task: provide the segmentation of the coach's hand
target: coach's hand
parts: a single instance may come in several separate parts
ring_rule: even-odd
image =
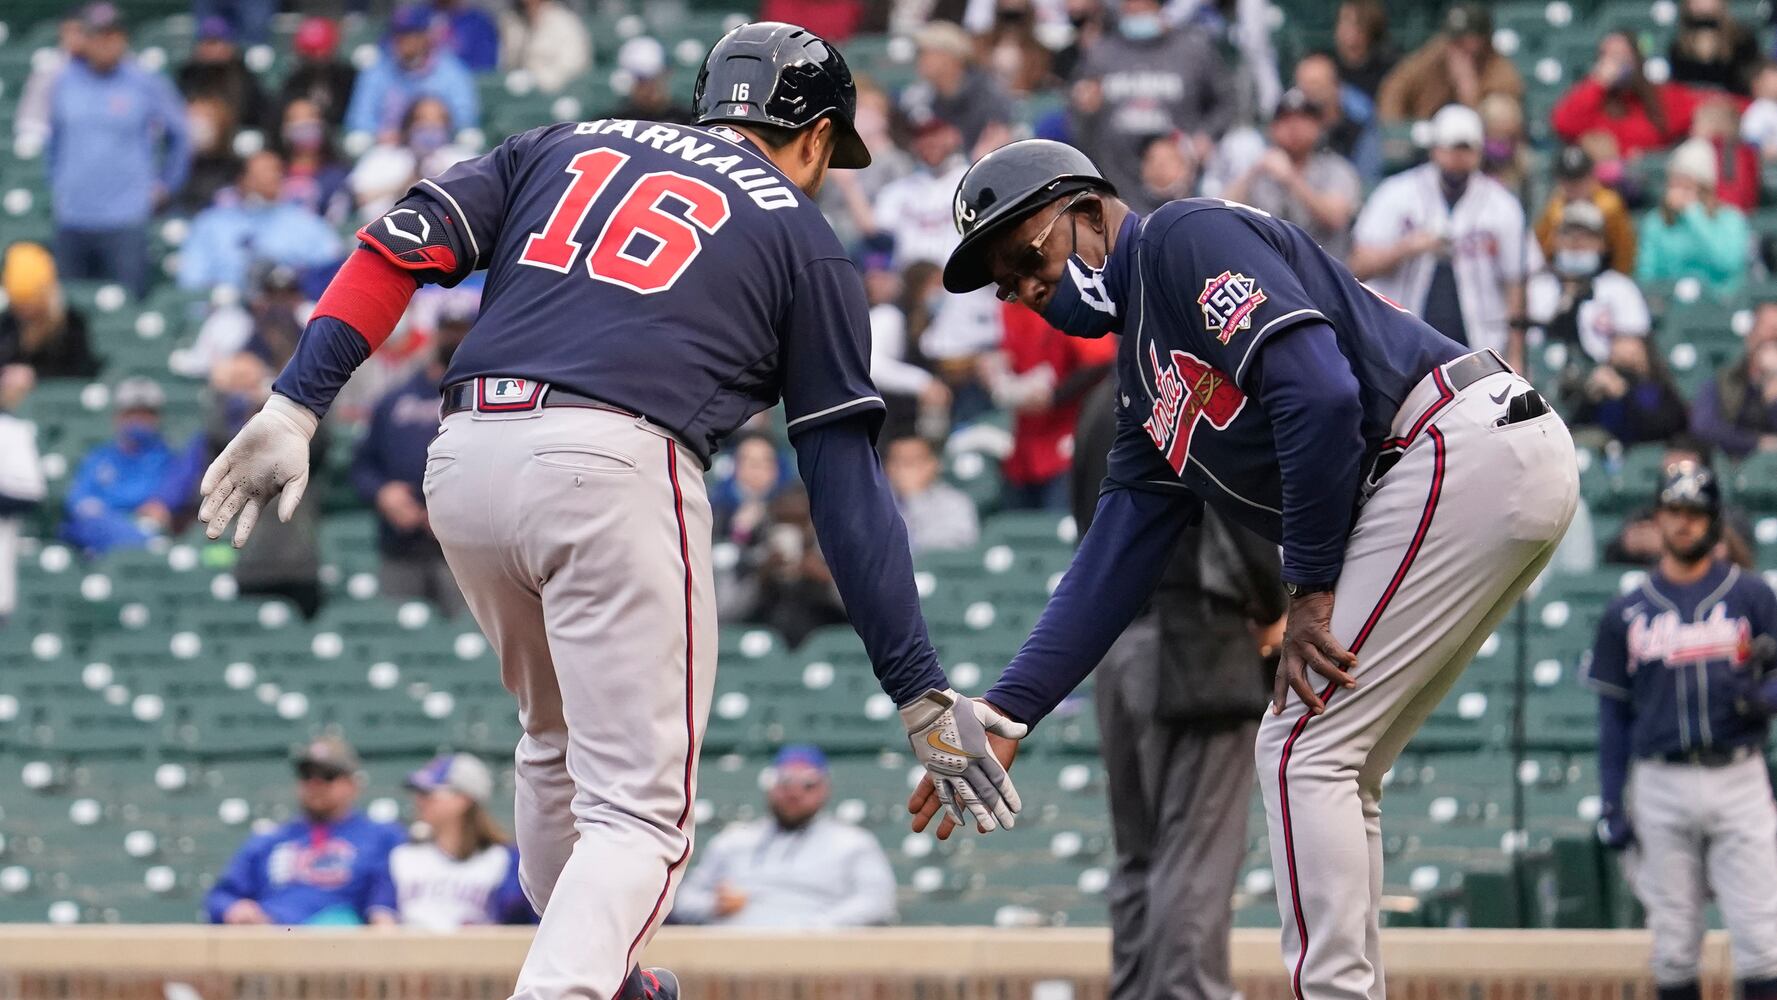
[[[1620,808],[1605,807],[1602,811],[1597,823],[1597,835],[1600,842],[1608,849],[1614,851],[1623,851],[1636,842],[1635,834],[1629,819]]]
[[[915,833],[924,832],[935,818],[939,816],[942,805],[931,777],[928,773],[922,776],[908,802],[908,810],[913,816],[911,827]],[[1008,770],[1017,756],[1020,744],[1018,740],[1000,736],[990,731],[988,735],[988,744],[995,758]],[[959,827],[957,820],[947,811],[942,814],[934,835],[941,840],[947,840]]]
[[[1013,742],[1027,734],[1027,727],[1011,720],[983,700],[969,698],[951,690],[930,689],[900,710],[914,753],[928,772],[921,788],[929,781],[936,798],[958,823],[965,822],[972,815],[980,832],[1012,827],[1021,803],[1006,769],[988,741],[991,734]]]
[[[1280,715],[1284,707],[1289,690],[1294,690],[1314,716],[1324,713],[1324,705],[1309,674],[1310,670],[1344,688],[1354,688],[1357,682],[1346,672],[1357,668],[1357,657],[1342,646],[1332,634],[1330,624],[1334,595],[1330,590],[1303,594],[1293,599],[1288,612],[1280,660],[1274,685],[1273,712]]]
[[[297,508],[308,482],[310,442],[319,424],[317,416],[305,407],[284,396],[272,394],[260,412],[250,419],[209,467],[199,488],[204,498],[197,517],[207,525],[206,535],[212,539],[219,538],[229,521],[240,514],[232,542],[236,548],[243,546],[253,530],[263,506],[282,491],[278,512],[279,520],[287,522]]]

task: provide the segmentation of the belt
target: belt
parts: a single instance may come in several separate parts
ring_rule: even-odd
[[[543,408],[568,407],[604,410],[632,417],[641,415],[588,396],[535,380],[512,377],[487,376],[453,384],[442,391],[441,416],[469,410],[486,413],[521,412]]]
[[[1491,350],[1483,350],[1465,356],[1449,363],[1442,369],[1452,391],[1459,391],[1492,374],[1511,371],[1510,367]]]
[[[1753,747],[1744,745],[1734,747],[1681,750],[1652,755],[1651,758],[1669,764],[1692,765],[1708,768],[1718,768],[1728,766],[1752,757],[1755,752]]]

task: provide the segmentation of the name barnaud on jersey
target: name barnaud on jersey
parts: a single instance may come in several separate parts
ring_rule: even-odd
[[[696,131],[674,126],[623,119],[600,119],[576,124],[574,135],[619,135],[662,152],[679,156],[687,163],[713,170],[733,182],[761,208],[769,211],[789,207],[798,203],[798,194],[785,178],[772,167],[756,165],[758,158],[742,150],[720,125],[705,131]],[[718,152],[718,145],[709,136],[735,145],[735,152]]]

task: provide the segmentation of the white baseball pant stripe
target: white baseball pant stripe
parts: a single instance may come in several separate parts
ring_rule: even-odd
[[[1510,397],[1530,389],[1516,374],[1498,371],[1456,391],[1436,369],[1407,396],[1384,452],[1399,452],[1399,461],[1368,482],[1334,597],[1332,632],[1358,659],[1355,690],[1323,689],[1324,715],[1312,716],[1293,692],[1281,713],[1264,717],[1256,748],[1283,921],[1283,951],[1295,1000],[1381,1000],[1384,994],[1378,918],[1382,886],[1381,779],[1484,641],[1550,558],[1578,503],[1578,472],[1571,437],[1553,411],[1516,424],[1502,424]]]
[[[473,615],[500,657],[503,684],[515,695],[523,732],[516,753],[516,821],[522,885],[542,918],[513,996],[527,1000],[611,1000],[666,913],[693,846],[696,761],[715,677],[716,619],[710,556],[711,515],[696,455],[642,418],[604,410],[561,407],[504,413],[462,412],[448,415],[429,453],[425,489],[432,526]]]

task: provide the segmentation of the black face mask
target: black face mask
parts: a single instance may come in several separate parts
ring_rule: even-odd
[[[1440,169],[1439,172],[1440,184],[1445,195],[1452,201],[1459,200],[1468,186],[1471,175],[1467,173],[1458,173]]]
[[[1084,28],[1095,21],[1092,14],[1088,13],[1074,13],[1069,15],[1068,19],[1070,23],[1077,31]]]
[[[997,24],[1002,27],[1015,27],[1030,22],[1030,10],[1013,9],[998,9],[995,13],[995,19]]]
[[[1722,23],[1719,18],[1709,15],[1686,15],[1681,18],[1681,26],[1688,30],[1706,30],[1719,29]]]

